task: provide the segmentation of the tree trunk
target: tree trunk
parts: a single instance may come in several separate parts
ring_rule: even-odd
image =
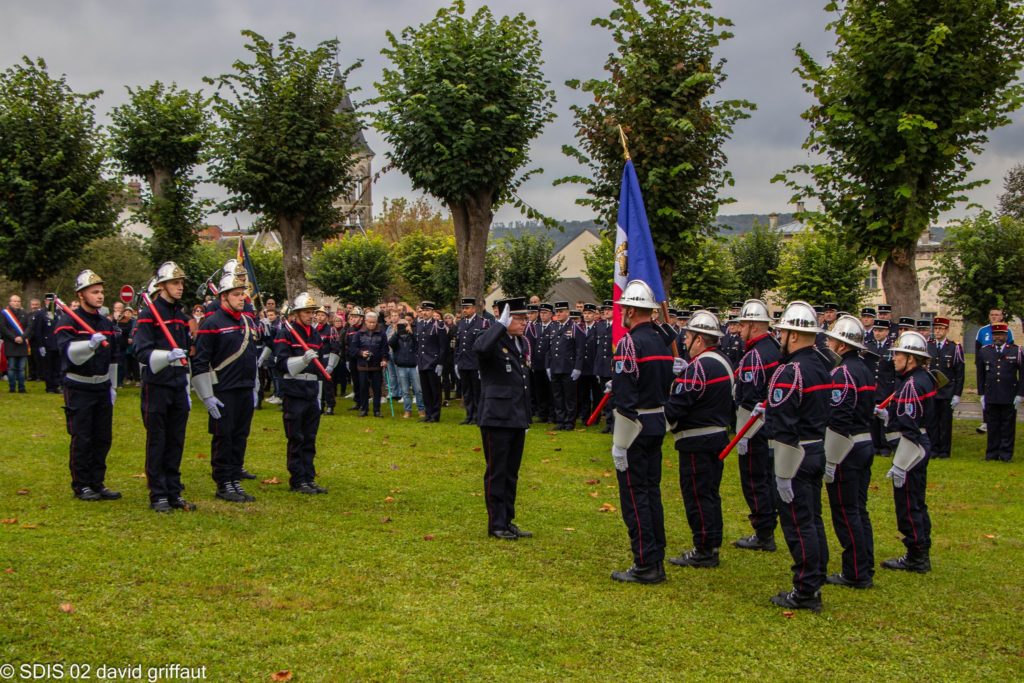
[[[171,181],[171,171],[161,168],[154,168],[151,173],[146,174],[146,180],[154,197],[160,198],[164,198],[166,195],[165,185]]]
[[[659,256],[658,258],[659,268],[662,279],[663,289],[668,300],[671,300],[672,280],[674,275],[675,265],[675,260]]]
[[[883,264],[881,273],[887,303],[893,307],[893,319],[903,316],[911,316],[918,318],[920,311],[920,293],[915,263],[916,243],[903,247],[897,247],[893,249],[890,255]]]
[[[36,298],[42,300],[45,286],[45,281],[40,278],[29,278],[22,282],[22,290],[20,294],[23,306],[26,311],[29,309],[29,303],[31,299]],[[7,306],[7,301],[0,302],[0,308]]]
[[[307,284],[302,249],[302,233],[301,228],[303,220],[301,216],[295,217],[278,216],[278,230],[280,235],[283,253],[284,273],[288,300],[292,300],[299,294],[307,290]]]
[[[461,296],[475,297],[481,304],[485,293],[484,269],[488,237],[493,215],[494,192],[489,190],[482,190],[460,202],[450,202],[449,207],[453,216],[459,273],[459,283]],[[505,292],[506,296],[518,295],[523,293]]]

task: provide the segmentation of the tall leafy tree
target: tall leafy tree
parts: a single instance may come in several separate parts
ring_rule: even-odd
[[[430,300],[444,306],[451,306],[459,295],[458,286],[458,271],[455,242],[453,235],[412,232],[403,237],[394,248],[394,258],[398,272],[408,285],[413,295],[422,300]]]
[[[939,281],[941,299],[967,321],[984,324],[991,308],[1001,308],[1009,316],[1024,317],[1024,289],[1021,285],[1024,280],[1024,220],[1005,214],[997,216],[989,212],[983,212],[947,229],[942,251],[938,255],[933,278]]]
[[[693,258],[702,246],[704,237],[715,233],[714,221],[722,204],[731,201],[719,195],[724,186],[733,184],[723,147],[737,121],[747,117],[755,105],[742,100],[711,101],[725,80],[724,60],[716,59],[713,51],[730,36],[728,19],[712,15],[710,0],[616,0],[610,16],[593,19],[593,24],[610,30],[615,48],[605,64],[607,79],[571,80],[566,85],[593,96],[591,105],[573,105],[579,147],[565,146],[563,150],[589,168],[592,177],[572,176],[555,181],[584,183],[587,195],[577,203],[593,208],[605,224],[615,225],[624,156],[618,126],[625,130],[645,201],[652,236],[664,283],[669,284],[678,263]]]
[[[46,291],[61,293],[67,299],[74,290],[74,283],[78,273],[87,268],[91,269],[103,277],[107,285],[107,305],[117,300],[117,292],[121,285],[129,284],[139,292],[152,276],[153,270],[142,241],[133,236],[110,235],[92,241],[66,262],[62,268],[46,280]]]
[[[510,202],[534,215],[515,195],[516,190],[533,171],[521,173],[528,160],[528,146],[551,118],[554,96],[542,74],[541,43],[533,21],[521,14],[496,18],[486,6],[467,18],[464,1],[456,0],[451,6],[441,9],[429,23],[404,29],[399,37],[388,31],[389,47],[381,51],[391,62],[376,85],[382,107],[375,114],[376,125],[392,148],[387,157],[410,178],[413,186],[443,201],[452,212],[458,256],[460,290],[467,296],[483,297],[488,235],[495,208]]]
[[[778,268],[783,240],[779,231],[759,223],[755,223],[754,228],[750,231],[733,239],[729,246],[736,274],[739,280],[743,296],[749,296],[759,298],[766,292],[774,288],[776,281],[774,271]]]
[[[1018,220],[1024,220],[1024,164],[1018,163],[1009,171],[1004,179],[1004,191],[999,198],[999,213],[1010,216]]]
[[[1024,90],[1018,78],[1024,52],[1024,17],[1020,3],[1003,0],[850,0],[829,2],[825,8],[838,14],[828,27],[836,33],[837,44],[822,65],[800,46],[796,48],[805,89],[817,101],[802,115],[812,126],[804,147],[817,155],[820,160],[795,166],[782,177],[799,198],[816,197],[831,220],[840,227],[843,239],[863,256],[881,262],[886,299],[899,312],[912,315],[920,309],[920,294],[915,266],[916,243],[931,222],[965,198],[965,192],[987,181],[967,179],[991,129],[1011,123],[1009,115],[1024,102]]]
[[[183,261],[197,241],[203,218],[203,203],[196,201],[193,168],[202,161],[202,153],[210,132],[209,119],[202,94],[178,88],[175,84],[167,86],[158,81],[147,88],[128,89],[129,102],[112,110],[111,145],[112,153],[122,173],[142,177],[148,185],[149,193],[144,196],[140,212],[142,220],[151,227],[153,235],[149,242],[150,257],[156,265],[166,260]]]
[[[295,44],[295,35],[287,32],[275,45],[248,29],[241,34],[249,40],[245,48],[253,54],[254,62],[236,61],[233,72],[206,81],[219,87],[213,96],[213,109],[222,121],[214,137],[214,153],[210,168],[212,179],[233,193],[223,208],[263,214],[275,224],[282,242],[288,297],[293,297],[308,287],[302,249],[303,238],[314,239],[335,234],[341,217],[332,202],[356,181],[353,174],[355,158],[363,146],[357,135],[363,126],[354,110],[344,106],[347,77],[360,61],[340,72],[336,63],[338,40],[323,41],[310,51]]]
[[[367,235],[352,234],[328,241],[312,257],[310,265],[310,281],[325,293],[340,300],[356,302],[365,306],[372,306],[379,302],[393,280],[394,274],[390,245],[381,237],[371,233]]]
[[[811,229],[786,242],[775,276],[777,280],[777,303],[781,304],[795,300],[802,300],[812,304],[828,302],[837,302],[841,310],[856,311],[867,294],[865,282],[870,266],[858,252],[843,241],[835,229],[817,230]]]
[[[614,242],[609,234],[603,234],[599,243],[583,251],[585,270],[590,285],[598,299],[603,300],[611,299],[613,295],[614,269]]]
[[[119,182],[105,177],[104,140],[96,125],[92,102],[101,92],[82,94],[73,92],[63,76],[56,79],[50,76],[42,58],[35,61],[26,58],[0,74],[0,242],[0,269],[9,279],[19,281],[26,297],[40,296],[44,280],[55,273],[93,240],[113,233],[117,212],[111,198],[120,190]]]
[[[714,306],[724,310],[741,294],[741,284],[734,267],[732,255],[727,245],[715,237],[706,237],[701,240],[695,258],[684,268],[676,269],[672,286],[673,299],[683,305],[698,304],[708,307]]]
[[[498,245],[498,260],[497,283],[507,296],[528,296],[536,295],[542,298],[558,283],[563,268],[564,256],[555,257],[554,241],[546,236],[524,232],[518,235],[511,235],[501,240]]]

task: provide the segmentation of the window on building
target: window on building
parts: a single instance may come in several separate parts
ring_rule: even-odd
[[[869,290],[875,290],[879,289],[879,273],[877,267],[871,267],[869,273],[865,281],[865,287]]]

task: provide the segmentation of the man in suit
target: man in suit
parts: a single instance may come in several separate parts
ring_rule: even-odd
[[[928,434],[932,447],[931,458],[949,458],[951,453],[951,444],[953,411],[960,402],[964,383],[965,371],[964,353],[962,345],[946,339],[950,322],[948,318],[936,317],[933,324],[934,336],[928,342],[931,359],[931,368],[942,373],[949,379],[949,383],[938,389],[933,404],[936,411],[936,419],[931,422],[932,431]]]

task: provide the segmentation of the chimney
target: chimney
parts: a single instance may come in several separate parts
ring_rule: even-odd
[[[804,212],[805,210],[805,205],[803,201],[798,201],[796,205],[796,211],[798,214]]]
[[[769,215],[769,227],[772,229],[776,229],[778,226],[779,213],[774,212]]]

